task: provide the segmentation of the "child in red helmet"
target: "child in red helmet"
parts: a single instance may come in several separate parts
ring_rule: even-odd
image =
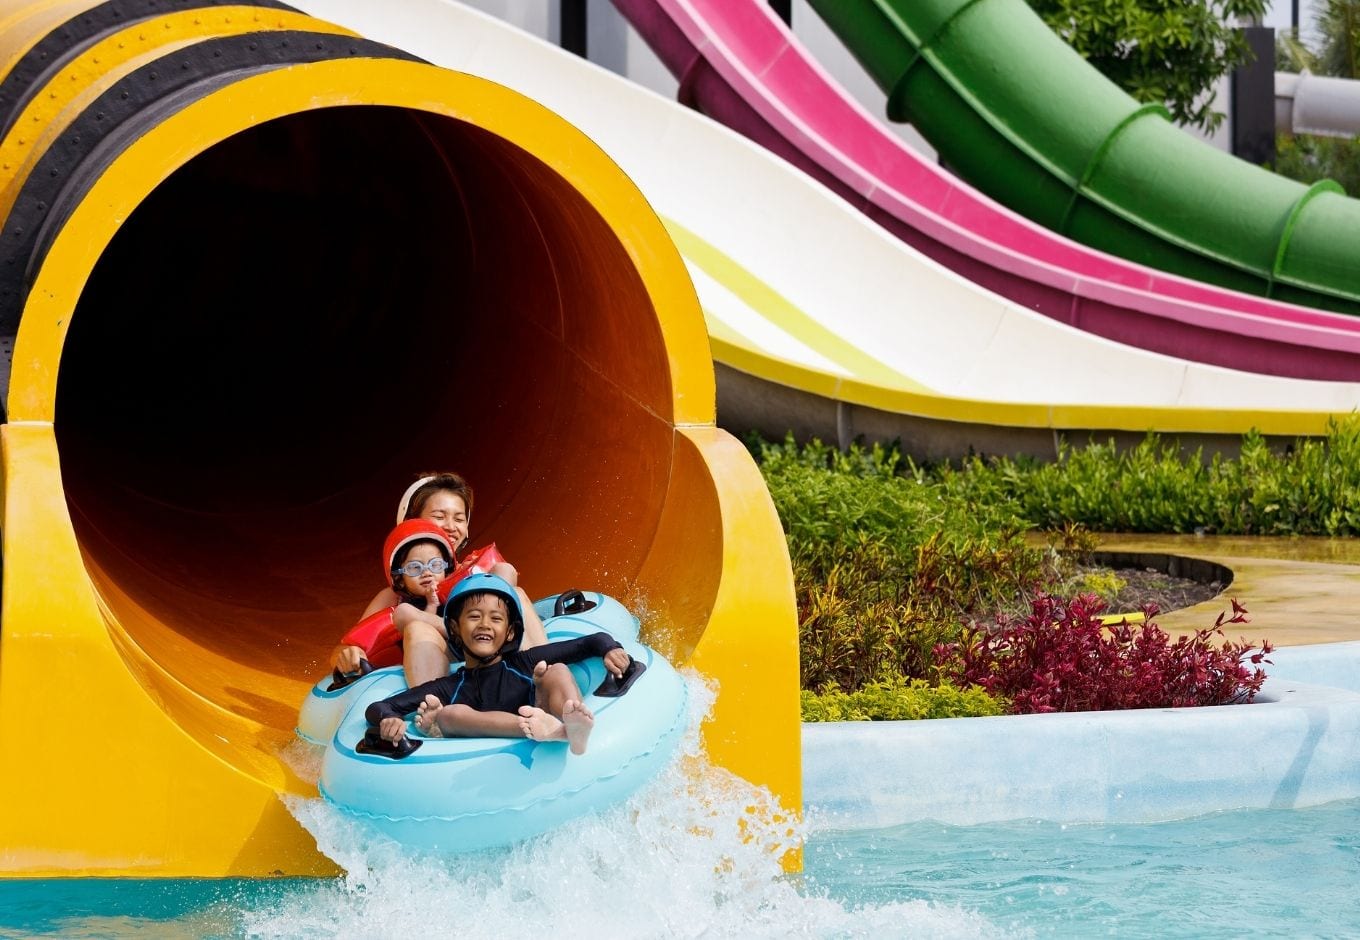
[[[415,519],[402,522],[391,530],[384,542],[383,554],[390,585],[400,604],[434,614],[440,605],[437,595],[437,588],[455,564],[453,545],[443,530],[426,520]]]
[[[606,632],[548,644],[526,651],[519,648],[524,621],[515,588],[494,574],[472,574],[458,583],[448,597],[445,614],[451,647],[464,661],[463,669],[370,704],[364,716],[384,740],[395,743],[406,737],[406,715],[417,711],[416,726],[431,737],[526,737],[536,741],[566,741],[573,754],[584,754],[594,719],[567,664],[600,655],[608,672],[621,679],[632,663],[630,655]]]
[[[403,638],[411,621],[427,612],[435,621],[439,605],[438,586],[453,567],[455,559],[452,543],[442,528],[421,518],[402,522],[392,529],[384,541],[382,556],[390,593],[395,603],[362,620],[345,635],[337,662],[357,670],[360,657],[375,666],[397,665],[403,661]]]
[[[374,666],[404,664],[409,685],[415,685],[446,674],[450,665],[443,623],[437,615],[437,603],[408,604],[394,585],[379,592],[366,608],[357,625],[345,636],[334,660],[341,674],[357,671],[365,658]],[[443,531],[455,554],[467,543],[473,499],[472,487],[457,472],[423,474],[404,492],[397,511],[398,522],[426,520]],[[457,569],[460,573],[472,559],[471,571],[492,571],[514,586],[525,613],[523,645],[527,649],[547,642],[545,627],[524,591],[518,587],[518,572],[490,546],[472,552]],[[375,653],[374,643],[382,641]]]

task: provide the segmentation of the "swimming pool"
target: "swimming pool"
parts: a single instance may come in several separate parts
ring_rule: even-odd
[[[805,728],[806,871],[787,877],[767,847],[775,832],[742,824],[765,797],[743,782],[703,762],[696,728],[690,728],[680,761],[622,808],[577,822],[508,851],[437,862],[411,857],[390,844],[372,842],[319,801],[293,800],[289,807],[349,875],[339,879],[98,881],[0,881],[0,937],[412,937],[447,929],[472,938],[551,931],[567,937],[951,937],[1117,935],[1123,937],[1360,936],[1352,895],[1360,864],[1360,694],[1272,678],[1268,703],[1259,706],[1076,715]],[[1337,686],[1360,676],[1339,654],[1360,655],[1360,643],[1308,653]],[[1231,812],[1190,810],[1213,799],[1261,801]],[[712,697],[696,679],[691,697],[701,711]]]
[[[0,937],[411,937],[446,929],[464,936],[494,936],[554,929],[566,936],[823,937],[1093,937],[1331,937],[1360,935],[1360,910],[1352,899],[1360,865],[1360,800],[1306,809],[1237,811],[1170,823],[1077,825],[1027,821],[967,826],[919,823],[883,830],[816,833],[807,844],[805,874],[791,879],[754,854],[744,854],[723,874],[713,862],[724,853],[693,834],[676,839],[655,832],[641,841],[623,831],[623,814],[595,821],[565,841],[548,839],[527,852],[487,857],[476,864],[427,867],[390,857],[348,879],[0,882]]]
[[[1278,650],[1258,703],[1239,706],[804,727],[804,795],[809,825],[808,880],[849,905],[887,899],[944,902],[984,916],[997,926],[1041,935],[1080,936],[1109,932],[1124,936],[1360,936],[1360,921],[1348,896],[1360,867],[1356,833],[1360,826],[1360,642]]]
[[[965,826],[920,822],[882,830],[823,833],[809,841],[806,856],[807,882],[850,906],[912,900],[954,906],[980,914],[996,927],[1038,937],[1089,937],[1097,935],[1156,938],[1323,937],[1360,936],[1360,910],[1353,898],[1360,871],[1360,800],[1294,810],[1242,810],[1154,824],[1068,824],[1032,820]]]
[[[509,850],[431,861],[410,856],[391,843],[367,842],[353,822],[319,801],[298,801],[291,808],[350,874],[335,879],[0,882],[0,937],[129,937],[408,938],[441,934],[478,938],[548,934],[570,938],[726,937],[783,938],[795,931],[811,937],[912,936],[963,938],[1002,936],[985,918],[948,906],[890,899],[858,908],[802,886],[804,878],[785,875],[766,841],[775,830],[747,824],[747,807],[762,805],[763,795],[714,767],[696,777],[678,764],[621,808],[575,821],[550,834]]]
[[[1251,705],[1032,715],[920,721],[808,724],[803,727],[803,799],[816,828],[881,829],[927,820],[966,825],[1029,818],[1071,823],[1152,822],[1187,818],[1228,809],[1290,809],[1360,798],[1360,661],[1360,642],[1277,651],[1261,696]]]

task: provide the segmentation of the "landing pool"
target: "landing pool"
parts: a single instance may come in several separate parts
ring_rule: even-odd
[[[317,801],[290,801],[290,808],[348,874],[338,879],[0,881],[0,937],[407,937],[452,931],[468,938],[551,932],[564,937],[1119,937],[1360,936],[1360,910],[1353,901],[1360,856],[1360,642],[1280,651],[1259,705],[873,724],[804,726],[805,873],[786,876],[746,814],[763,796],[714,767],[698,776],[674,766],[621,809],[579,821],[510,851],[433,863],[357,839],[351,824]],[[691,758],[700,758],[696,721],[685,747]]]

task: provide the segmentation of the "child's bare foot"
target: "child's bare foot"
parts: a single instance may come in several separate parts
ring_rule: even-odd
[[[427,694],[424,701],[419,705],[415,723],[418,729],[425,735],[429,737],[443,737],[443,732],[437,720],[438,714],[443,706],[439,699],[431,694]]]
[[[578,755],[586,752],[588,739],[592,731],[594,718],[592,713],[581,701],[569,700],[563,706],[562,722],[571,752]]]
[[[563,722],[539,707],[523,706],[519,710],[519,726],[525,737],[537,741],[568,740]]]

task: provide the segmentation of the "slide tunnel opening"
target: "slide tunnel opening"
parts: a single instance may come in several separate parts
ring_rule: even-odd
[[[292,114],[229,137],[181,166],[135,209],[101,256],[80,297],[62,350],[55,415],[63,483],[83,559],[119,646],[220,707],[278,728],[291,729],[301,688],[325,673],[334,643],[383,583],[378,553],[401,492],[419,471],[457,469],[474,484],[473,545],[495,540],[536,596],[579,586],[623,594],[647,553],[665,498],[673,446],[671,374],[656,311],[625,244],[583,194],[537,156],[475,124],[411,109],[348,105]]]

